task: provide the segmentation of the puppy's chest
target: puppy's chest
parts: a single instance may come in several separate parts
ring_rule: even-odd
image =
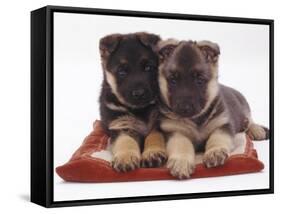
[[[146,136],[154,126],[155,123],[158,115],[157,112],[158,112],[153,105],[150,107],[142,110],[138,110],[128,111],[125,115],[125,113],[122,115],[116,118],[111,124],[117,124],[118,128],[119,129],[134,130],[140,134],[144,136]]]
[[[132,110],[128,112],[129,114],[130,115],[143,122],[147,124],[149,124],[153,122],[157,116],[156,113],[157,115],[157,111],[155,107],[156,106],[152,106],[145,109],[141,110],[136,110],[132,111]]]
[[[191,139],[192,141],[200,143],[206,141],[210,135],[216,127],[214,123],[200,124],[202,123],[197,124],[194,122],[188,119],[174,119],[164,118],[166,119],[162,119],[160,124],[161,128],[164,132],[171,133],[177,132],[182,134]]]

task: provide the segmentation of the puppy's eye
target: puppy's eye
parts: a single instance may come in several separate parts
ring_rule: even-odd
[[[153,72],[151,71],[155,70],[155,66],[148,64],[144,66],[144,71],[147,72]]]
[[[176,76],[175,75],[171,75],[168,79],[168,82],[170,86],[175,86],[177,82]]]
[[[121,76],[121,78],[126,76],[128,72],[129,71],[125,68],[122,67],[118,68],[117,73],[120,78]]]

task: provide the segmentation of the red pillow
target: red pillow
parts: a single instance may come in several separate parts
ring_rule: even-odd
[[[131,172],[119,173],[113,170],[110,165],[111,154],[108,148],[108,138],[101,127],[100,122],[96,121],[94,124],[94,128],[90,135],[86,137],[83,143],[73,155],[69,161],[63,165],[56,168],[56,171],[59,176],[66,181],[77,182],[109,182],[132,181],[158,180],[177,179],[170,175],[168,169],[164,166],[160,168],[140,168]],[[264,167],[263,163],[257,158],[257,154],[250,139],[244,135],[239,137],[237,140],[236,147],[224,165],[214,168],[207,168],[201,163],[202,158],[201,154],[196,155],[196,159],[197,163],[195,171],[190,178],[221,176],[245,173],[256,172],[261,171]]]

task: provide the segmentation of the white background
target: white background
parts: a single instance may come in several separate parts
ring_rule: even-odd
[[[279,202],[281,198],[280,187],[280,156],[276,154],[275,163],[275,195],[265,195],[188,200],[170,201],[130,204],[104,205],[97,206],[56,209],[47,210],[28,202],[29,198],[29,184],[30,126],[30,54],[29,50],[30,44],[30,22],[29,11],[47,4],[122,9],[184,13],[227,16],[271,18],[275,19],[275,60],[275,82],[278,83],[281,79],[280,72],[280,62],[278,58],[280,54],[280,23],[281,19],[278,1],[247,1],[241,0],[231,1],[220,1],[216,0],[210,1],[179,1],[175,0],[166,4],[162,2],[142,1],[104,1],[100,3],[96,3],[90,0],[70,1],[63,0],[59,1],[44,1],[40,0],[12,1],[1,2],[1,38],[0,42],[1,66],[0,90],[1,98],[1,142],[3,146],[0,157],[1,163],[1,212],[56,213],[75,213],[79,212],[88,213],[104,213],[115,212],[130,213],[161,212],[166,213],[187,211],[199,213],[209,212],[226,213],[264,212],[280,209]],[[280,126],[280,84],[275,84],[275,143],[275,151],[280,151],[280,134],[278,130]]]
[[[91,130],[93,121],[99,118],[99,105],[98,101],[102,80],[102,72],[98,47],[100,38],[106,35],[114,33],[128,33],[142,31],[157,33],[164,39],[172,37],[181,40],[209,40],[220,44],[221,54],[219,68],[219,81],[233,87],[243,93],[248,100],[253,112],[253,119],[268,127],[269,115],[269,25],[263,25],[209,22],[195,21],[124,17],[66,13],[55,13],[54,20],[54,167],[64,164],[78,147]],[[54,173],[54,201],[136,196],[172,194],[183,193],[206,192],[251,189],[262,189],[269,188],[269,177],[268,154],[269,142],[256,142],[256,145],[261,161],[265,163],[265,169],[260,173],[227,177],[190,180],[178,182],[172,181],[162,181],[95,184],[81,184],[66,183]]]

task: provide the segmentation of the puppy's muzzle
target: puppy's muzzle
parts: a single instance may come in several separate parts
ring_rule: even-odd
[[[131,94],[132,98],[136,99],[140,99],[145,97],[146,94],[145,89],[141,88],[137,88],[139,89],[132,90]]]
[[[194,114],[195,109],[193,105],[191,103],[177,102],[175,106],[175,109],[178,114],[185,116],[190,116]]]
[[[132,91],[130,93],[130,97],[133,101],[140,102],[148,101],[150,97],[149,94],[148,90],[144,88],[141,87],[137,88],[132,89]]]

